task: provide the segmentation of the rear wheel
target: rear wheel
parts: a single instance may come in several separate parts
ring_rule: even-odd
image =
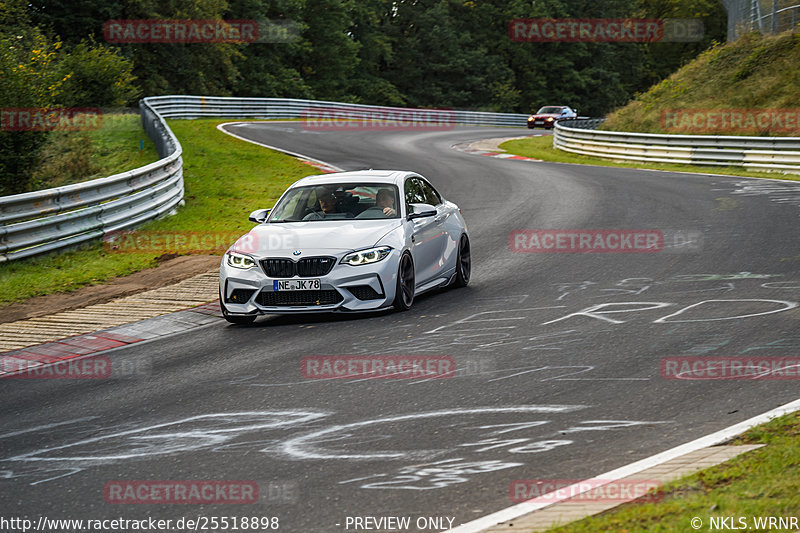
[[[220,308],[223,316],[225,320],[233,324],[244,325],[248,325],[253,323],[256,319],[258,315],[230,315],[224,305],[222,295],[220,290]]]
[[[400,311],[404,311],[410,309],[413,303],[415,290],[415,278],[413,261],[410,254],[406,252],[401,257],[398,268],[397,282],[395,298],[393,304],[396,309]]]
[[[465,233],[460,239],[456,262],[456,277],[454,283],[455,287],[463,287],[467,286],[470,280],[471,272],[471,255],[470,244],[468,236]]]

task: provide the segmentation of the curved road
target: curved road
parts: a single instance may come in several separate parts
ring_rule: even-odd
[[[477,139],[524,134],[528,130],[460,127],[449,131],[401,132],[310,132],[297,123],[227,125],[237,135],[314,157],[345,169],[396,168],[417,170],[463,209],[473,242],[473,280],[469,287],[420,297],[410,312],[355,316],[265,317],[248,329],[223,323],[110,352],[114,359],[151,362],[153,372],[144,378],[100,381],[4,380],[0,466],[4,516],[70,518],[240,516],[278,516],[283,532],[345,532],[346,516],[450,517],[454,526],[509,506],[509,484],[516,479],[584,479],[663,451],[794,400],[798,396],[796,380],[734,381],[673,380],[661,376],[660,361],[672,356],[798,356],[800,189],[794,184],[736,178],[506,160],[454,151],[452,145]],[[300,376],[300,358],[311,355],[453,355],[460,370],[451,380],[309,380]],[[103,486],[114,480],[190,480],[256,480],[262,496],[255,505],[121,505],[106,503]],[[516,229],[657,229],[665,234],[665,249],[659,253],[547,254],[511,252],[508,235]],[[254,199],[250,208],[268,207]]]

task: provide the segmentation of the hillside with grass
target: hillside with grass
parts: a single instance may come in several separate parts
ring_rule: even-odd
[[[746,35],[734,42],[713,47],[643,94],[639,94],[628,104],[610,114],[600,129],[616,131],[729,135],[800,136],[800,34],[787,32],[776,36]]]

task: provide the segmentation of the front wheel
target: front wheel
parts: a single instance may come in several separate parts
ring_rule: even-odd
[[[393,304],[396,310],[403,311],[410,309],[413,303],[415,290],[415,278],[413,261],[410,254],[407,252],[401,256],[398,268],[396,291],[395,298]]]
[[[469,238],[466,234],[463,234],[460,239],[456,262],[456,277],[454,283],[454,287],[466,287],[470,281],[471,271],[471,254]]]

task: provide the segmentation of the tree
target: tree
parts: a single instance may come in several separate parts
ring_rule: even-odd
[[[360,46],[349,31],[351,27],[351,13],[354,0],[306,0],[302,14],[305,30],[303,35],[302,50],[299,55],[299,71],[317,99],[332,100],[346,100],[351,99],[352,76],[358,66],[358,51]]]
[[[727,15],[720,0],[639,0],[638,11],[644,17],[663,19],[671,18],[684,19],[695,19],[702,22],[704,29],[702,39],[695,42],[655,42],[647,45],[648,61],[648,68],[637,89],[641,91],[664,79],[717,42],[725,42],[727,33]]]
[[[400,89],[386,77],[386,73],[394,61],[395,50],[399,42],[398,24],[396,24],[395,3],[391,0],[364,0],[353,3],[351,15],[352,22],[349,31],[353,38],[359,45],[357,61],[358,66],[351,79],[351,92],[355,97],[355,102],[377,105],[404,106],[408,103],[406,97]]]
[[[288,39],[276,39],[260,35],[259,42],[245,44],[241,49],[241,54],[234,58],[234,66],[239,73],[239,79],[233,90],[237,96],[313,98],[312,90],[300,73],[301,55],[307,46],[303,44],[302,35],[289,34]],[[257,0],[232,0],[229,4],[224,18],[234,20],[244,19],[260,21],[262,30],[269,24],[279,25],[285,23],[302,33],[305,27],[302,19],[304,8],[304,0],[280,0],[268,3]]]
[[[37,152],[46,139],[47,132],[15,131],[19,109],[29,112],[34,108],[54,106],[62,84],[69,78],[58,69],[57,54],[62,43],[52,42],[36,29],[19,26],[12,28],[8,21],[0,20],[0,88],[0,108],[2,112],[3,131],[0,131],[0,196],[27,191],[30,170],[36,158]]]

